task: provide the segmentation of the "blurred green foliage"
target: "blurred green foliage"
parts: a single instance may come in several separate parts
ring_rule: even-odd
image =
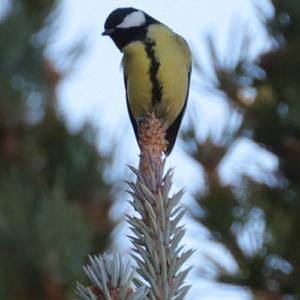
[[[195,129],[191,128],[184,138],[190,143],[194,143],[194,149],[189,151],[197,162],[201,163],[205,171],[206,189],[194,196],[200,208],[194,213],[194,217],[209,230],[211,239],[223,245],[237,264],[236,270],[228,270],[217,258],[211,257],[214,279],[220,282],[232,284],[250,289],[254,299],[300,299],[300,182],[300,31],[300,2],[296,0],[288,1],[273,0],[274,14],[269,18],[265,17],[265,26],[273,44],[271,49],[262,54],[254,62],[247,59],[247,48],[252,41],[246,38],[241,46],[240,57],[235,63],[230,65],[222,62],[211,40],[208,42],[214,76],[213,85],[216,91],[222,94],[233,115],[238,115],[240,119],[232,131],[232,122],[227,124],[220,140],[210,136],[204,141],[197,141]],[[263,181],[252,176],[242,175],[236,183],[226,184],[220,179],[219,166],[241,138],[247,138],[274,154],[278,160],[278,168],[272,173],[266,173]],[[252,87],[253,100],[245,96]],[[245,157],[245,170],[249,163]],[[232,40],[232,47],[237,47]]]
[[[82,270],[82,266],[89,253],[98,253],[104,250],[109,240],[109,236],[113,226],[109,213],[113,200],[110,192],[112,188],[105,180],[103,173],[108,163],[108,158],[100,154],[95,144],[95,130],[87,124],[77,132],[70,132],[62,117],[57,112],[57,104],[56,87],[63,78],[53,62],[45,54],[45,50],[55,31],[53,24],[59,17],[60,8],[59,1],[9,0],[7,12],[0,21],[0,202],[0,299],[12,300],[45,299],[72,299],[75,282]]]

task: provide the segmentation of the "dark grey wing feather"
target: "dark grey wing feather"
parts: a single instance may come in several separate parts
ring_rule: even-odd
[[[174,146],[179,129],[182,119],[183,116],[186,109],[189,92],[189,88],[190,80],[191,70],[189,70],[188,77],[188,87],[184,105],[180,113],[176,119],[172,124],[166,131],[166,139],[168,143],[167,148],[166,152],[164,153],[168,156],[171,152]]]

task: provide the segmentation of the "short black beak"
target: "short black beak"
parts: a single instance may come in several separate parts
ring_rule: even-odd
[[[102,36],[109,36],[113,31],[113,29],[106,29],[102,34]]]

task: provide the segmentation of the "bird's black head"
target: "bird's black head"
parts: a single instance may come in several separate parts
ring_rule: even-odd
[[[137,40],[144,40],[147,30],[148,26],[151,24],[159,23],[159,22],[144,12],[140,10],[130,7],[125,8],[119,8],[113,11],[108,17],[104,25],[105,31],[101,34],[110,36],[115,43],[117,47],[121,50],[129,43]]]

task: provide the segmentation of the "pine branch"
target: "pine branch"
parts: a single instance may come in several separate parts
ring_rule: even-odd
[[[164,163],[163,154],[166,149],[165,132],[163,124],[153,115],[147,115],[141,122],[139,129],[139,143],[141,151],[139,169],[130,168],[137,177],[137,182],[128,182],[129,192],[133,199],[131,203],[136,212],[135,216],[126,215],[132,231],[130,238],[133,244],[133,251],[132,256],[137,265],[136,273],[128,264],[124,269],[119,255],[108,256],[90,257],[90,265],[84,268],[85,272],[92,283],[92,287],[84,287],[80,284],[77,285],[76,294],[83,300],[153,300],[182,300],[191,286],[185,285],[185,279],[190,269],[181,270],[183,265],[192,254],[192,250],[184,251],[180,244],[185,232],[184,227],[180,223],[186,210],[178,205],[183,195],[183,189],[171,197],[168,196],[172,185],[172,170],[168,170],[164,177]],[[135,290],[131,287],[135,284]]]
[[[177,206],[184,192],[181,191],[171,197],[169,195],[172,183],[172,171],[170,170],[163,177],[164,164],[165,160],[162,159],[162,155],[166,148],[166,143],[164,138],[165,132],[161,123],[153,114],[148,116],[141,122],[139,137],[141,151],[139,171],[133,168],[130,169],[137,175],[137,183],[129,182],[130,192],[133,198],[132,206],[138,214],[138,216],[127,216],[128,221],[131,226],[133,234],[130,238],[134,246],[132,256],[138,265],[137,272],[143,280],[135,280],[135,284],[139,288],[146,284],[149,288],[148,299],[166,300],[173,299],[183,299],[190,287],[183,284],[189,269],[181,271],[182,266],[191,255],[193,251],[183,252],[180,243],[185,232],[184,228],[179,224],[185,214],[185,209]]]
[[[122,263],[120,255],[115,253],[111,255],[105,254],[98,256],[89,257],[90,261],[89,265],[84,267],[85,272],[92,283],[92,287],[85,287],[79,283],[77,283],[77,287],[75,292],[79,299],[86,300],[138,300],[145,299],[147,291],[144,287],[137,288],[135,291],[131,288],[134,271],[128,263],[125,267]]]

